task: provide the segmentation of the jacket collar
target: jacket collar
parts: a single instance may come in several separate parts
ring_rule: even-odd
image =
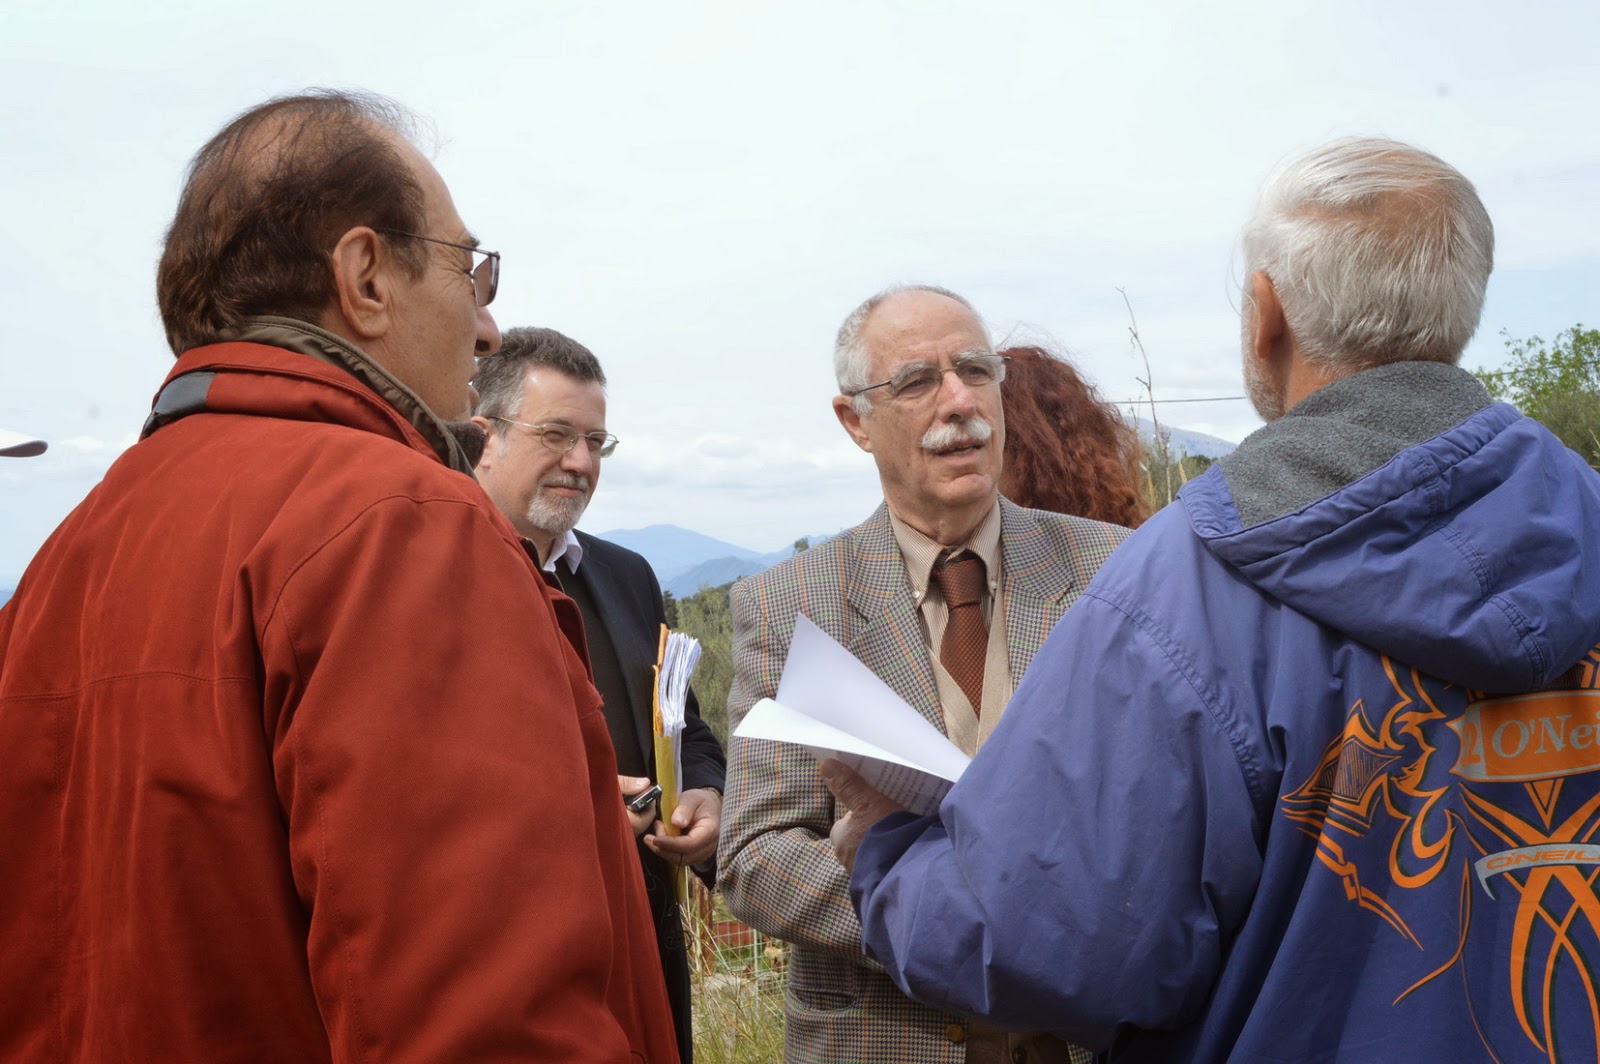
[[[1047,533],[1028,509],[1016,505],[1001,497],[1003,577],[1006,588],[1006,631],[1012,680],[1018,683],[1064,608],[1062,601],[1078,594],[1086,584],[1080,559],[1064,553],[1060,540]]]
[[[1486,389],[1471,373],[1454,365],[1425,361],[1407,361],[1376,367],[1333,381],[1309,395],[1280,418],[1257,430],[1217,462],[1244,526],[1249,527],[1297,511],[1369,475],[1403,451],[1444,433],[1492,403]]]
[[[341,337],[310,323],[282,316],[263,315],[246,318],[238,327],[221,331],[218,340],[254,343],[290,350],[343,370],[358,380],[404,417],[445,464],[471,477],[474,468],[448,422],[436,416],[417,395],[369,355]]]
[[[850,535],[850,555],[844,580],[846,596],[852,610],[862,619],[849,647],[904,697],[943,731],[944,725],[925,639],[886,505],[882,505]],[[1002,578],[1006,588],[1005,630],[1013,678],[1020,678],[1060,612],[1060,600],[1081,590],[1083,583],[1071,559],[1062,555],[1059,541],[1046,534],[1028,510],[1000,498]]]
[[[1005,583],[1008,599],[1019,595],[1048,607],[1082,586],[1072,567],[1027,511],[1001,496],[1000,570]],[[852,541],[854,562],[847,597],[857,612],[868,618],[881,614],[897,596],[912,596],[887,507],[884,503],[859,527]]]

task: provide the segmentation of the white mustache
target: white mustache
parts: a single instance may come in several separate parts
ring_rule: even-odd
[[[588,491],[590,486],[589,478],[581,475],[560,475],[544,479],[540,483],[540,488],[557,487]]]
[[[983,417],[974,417],[963,421],[942,423],[929,429],[919,441],[922,448],[931,451],[941,451],[965,445],[985,443],[993,436],[993,426]]]

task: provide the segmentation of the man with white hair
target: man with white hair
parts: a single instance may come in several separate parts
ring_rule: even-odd
[[[823,771],[852,812],[835,835],[871,953],[913,997],[1011,1026],[1056,1030],[1123,1061],[1595,1060],[1600,845],[1600,475],[1455,365],[1478,322],[1493,256],[1493,226],[1470,182],[1438,158],[1392,140],[1345,140],[1293,161],[1269,184],[1245,235],[1244,366],[1251,396],[1268,424],[1184,490],[1109,562],[1034,660],[1004,724],[932,818],[896,812],[837,761]]]
[[[1015,507],[998,494],[1005,434],[1000,391],[1006,367],[969,302],[939,287],[890,288],[864,302],[845,321],[837,338],[835,414],[849,435],[877,464],[885,502],[860,526],[733,587],[734,671],[729,720],[735,726],[757,700],[775,693],[799,612],[827,631],[970,755],[992,731],[1036,649],[1127,530],[1098,522]],[[841,814],[804,749],[787,744],[732,738],[719,860],[723,895],[735,916],[792,944],[787,973],[785,1059],[789,1062],[1054,1062],[1088,1058],[1088,1053],[1048,1036],[1011,1035],[967,1022],[960,1011],[926,1007],[905,997],[861,950],[861,928],[850,905],[847,878],[830,849],[828,833]]]

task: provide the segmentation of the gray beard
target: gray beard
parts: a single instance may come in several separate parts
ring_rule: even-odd
[[[1282,417],[1285,412],[1283,394],[1259,367],[1259,361],[1247,353],[1243,362],[1243,373],[1246,392],[1253,406],[1263,421],[1272,422]]]
[[[1247,395],[1258,415],[1266,422],[1275,421],[1284,415],[1283,395],[1275,389],[1274,384],[1261,369],[1259,360],[1253,354],[1252,313],[1253,304],[1246,290],[1243,297],[1240,314],[1242,371]]]
[[[535,494],[526,511],[526,517],[530,525],[556,538],[562,537],[576,526],[587,506],[590,497],[568,498],[547,496],[541,490]]]

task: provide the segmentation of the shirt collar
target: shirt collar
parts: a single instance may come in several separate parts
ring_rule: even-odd
[[[555,572],[556,561],[565,558],[569,571],[576,573],[581,563],[584,551],[582,545],[572,530],[568,530],[561,539],[554,544],[549,557],[542,566],[545,571]]]
[[[998,497],[991,510],[964,543],[946,546],[936,542],[901,520],[890,510],[889,515],[892,531],[904,560],[907,576],[918,604],[925,598],[933,567],[942,557],[959,550],[969,550],[984,561],[989,590],[993,595],[1000,577],[1000,539],[1002,523]]]

